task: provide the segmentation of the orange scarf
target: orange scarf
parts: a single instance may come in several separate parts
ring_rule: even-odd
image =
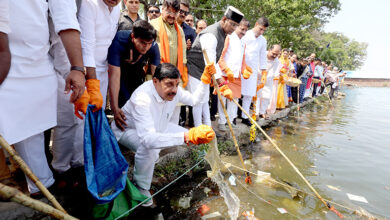
[[[160,40],[160,49],[161,63],[170,63],[169,44],[168,36],[164,26],[164,22],[162,18],[162,16],[159,17],[160,32],[159,36]],[[177,46],[178,54],[177,59],[178,59],[177,63],[177,67],[181,75],[183,83],[183,87],[185,87],[188,81],[188,76],[185,65],[184,66],[183,59],[183,51],[182,38],[180,30],[178,25],[175,20],[174,24],[177,34],[178,48]]]

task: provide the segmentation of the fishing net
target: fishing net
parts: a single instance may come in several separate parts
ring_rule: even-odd
[[[228,214],[231,219],[237,219],[239,215],[240,203],[239,199],[224,180],[224,177],[221,172],[220,169],[224,166],[221,161],[220,157],[216,137],[209,144],[209,149],[205,157],[206,160],[209,164],[211,168],[211,171],[206,171],[209,178],[218,185],[220,192],[221,196],[223,197],[226,204],[228,208]]]

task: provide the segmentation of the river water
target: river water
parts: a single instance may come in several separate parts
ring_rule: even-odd
[[[344,90],[345,98],[334,101],[334,108],[322,103],[301,110],[298,118],[298,113],[280,121],[277,126],[267,129],[268,133],[319,193],[323,197],[353,210],[361,208],[378,217],[390,218],[390,88],[354,88]],[[245,189],[238,182],[243,182],[243,173],[230,165],[230,169],[236,176],[236,181],[237,186],[230,186],[240,200],[241,212],[247,210],[254,210],[255,216],[261,219],[339,219],[336,215],[328,211],[320,201],[313,196],[303,193],[292,199],[292,192],[276,183],[268,181],[261,183],[256,182],[256,176],[252,175],[254,183]],[[255,173],[259,170],[270,173],[273,180],[289,184],[303,191],[312,193],[307,186],[286,161],[273,147],[270,143],[262,138],[260,146],[254,150],[246,161],[246,165],[249,170]],[[219,211],[223,217],[227,216],[226,207],[220,199],[208,203],[211,212]],[[358,218],[351,211],[336,205],[335,208],[348,218],[353,219]],[[237,156],[223,156],[222,160],[233,165],[241,166]],[[368,203],[350,200],[346,193],[364,197]],[[276,208],[284,208],[288,213],[282,214]],[[224,173],[227,181],[230,175],[225,169]]]

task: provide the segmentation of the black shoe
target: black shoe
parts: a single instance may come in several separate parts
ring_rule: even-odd
[[[216,117],[212,115],[213,116],[210,116],[211,121],[215,121],[216,119]]]
[[[232,123],[235,125],[236,125],[236,118],[234,118]]]
[[[249,119],[242,119],[241,123],[246,124],[244,125],[251,126],[252,125]]]

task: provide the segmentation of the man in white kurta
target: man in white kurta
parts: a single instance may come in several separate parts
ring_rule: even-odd
[[[237,9],[231,6],[229,6],[221,20],[209,26],[200,33],[199,33],[187,55],[187,63],[189,79],[188,89],[192,92],[194,92],[200,82],[200,78],[204,67],[207,62],[203,55],[203,51],[205,51],[210,62],[217,63],[221,56],[226,36],[234,32],[244,15]],[[197,126],[201,124],[203,118],[203,123],[207,125],[211,125],[210,112],[208,101],[209,101],[209,94],[205,94],[200,103],[193,107],[194,124]],[[219,84],[223,82],[221,68],[216,64],[216,73],[215,77],[218,83]]]
[[[271,99],[273,95],[273,91],[274,79],[279,76],[282,66],[278,58],[277,58],[280,51],[281,50],[280,45],[272,45],[267,53],[267,78],[264,86],[259,92],[258,100],[259,100],[258,108],[258,112],[260,115],[264,115],[270,103]]]
[[[204,143],[208,143],[214,136],[211,126],[203,125],[191,129],[189,132],[184,128],[170,121],[177,103],[181,103],[192,106],[200,102],[208,87],[211,80],[211,75],[215,73],[215,69],[213,64],[207,65],[203,74],[201,83],[193,94],[178,86],[180,74],[176,67],[172,64],[168,63],[164,63],[159,65],[156,69],[153,79],[144,83],[134,91],[131,97],[122,108],[126,118],[126,127],[123,131],[112,122],[112,129],[119,143],[127,147],[136,152],[135,157],[134,175],[133,179],[142,194],[150,196],[149,191],[152,179],[155,163],[159,157],[160,150],[168,147],[182,145],[190,141],[195,144]],[[208,140],[197,142],[196,138],[205,138]],[[203,79],[206,74],[208,80]]]
[[[243,38],[243,42],[245,43],[246,47],[245,54],[246,64],[253,70],[253,74],[247,79],[242,79],[242,93],[243,97],[242,101],[242,105],[245,111],[249,113],[249,110],[252,99],[256,94],[257,90],[257,83],[262,73],[267,74],[264,72],[267,68],[267,41],[262,35],[266,30],[268,26],[268,19],[264,17],[260,17],[256,23],[254,28],[248,31]],[[242,123],[246,124],[250,127],[251,123],[246,115],[242,112]]]
[[[42,1],[19,0],[10,2],[10,23],[11,31],[9,35],[9,43],[12,56],[11,68],[7,77],[0,88],[0,103],[4,106],[0,111],[0,133],[9,144],[14,144],[16,150],[34,173],[47,188],[54,183],[53,175],[48,166],[44,150],[44,131],[56,125],[57,95],[57,81],[52,61],[49,56],[48,51],[50,47],[49,41],[48,10],[51,14],[56,33],[60,35],[65,47],[72,66],[83,67],[80,42],[71,41],[80,37],[77,23],[75,2],[54,0]],[[70,101],[74,102],[80,97],[84,90],[85,77],[82,71],[72,70],[67,77],[66,86],[68,93],[71,86],[73,91]],[[39,190],[31,180],[27,179],[29,193],[37,193]]]
[[[108,49],[116,33],[120,14],[120,8],[119,4],[120,0],[111,1],[105,0],[83,0],[80,7],[78,18],[81,30],[81,40],[84,64],[87,69],[87,74],[94,74],[100,82],[100,88],[103,100],[103,107],[105,106],[108,86],[108,66],[107,59]]]
[[[242,40],[242,38],[248,30],[249,25],[249,21],[242,19],[239,25],[234,32],[226,37],[225,41],[225,45],[220,59],[218,63],[222,72],[222,76],[225,81],[227,86],[232,90],[234,100],[238,102],[238,98],[241,98],[241,74],[245,80],[251,75],[251,70],[246,69],[244,54],[245,49],[245,45]],[[233,127],[234,125],[233,121],[237,116],[237,112],[238,106],[231,100],[227,100],[226,98],[222,98],[230,121]],[[224,111],[220,102],[218,102],[218,111],[219,115],[218,126],[219,130],[226,131],[227,129],[225,125],[227,121],[225,116]]]

